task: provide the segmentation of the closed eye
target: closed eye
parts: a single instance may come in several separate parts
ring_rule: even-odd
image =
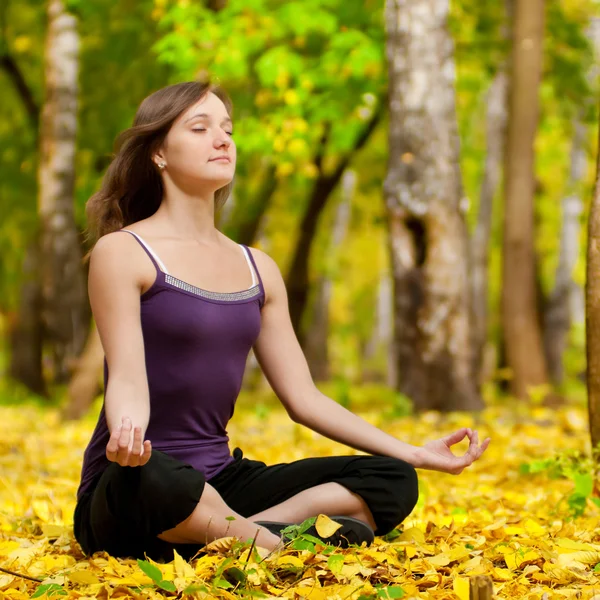
[[[206,131],[206,129],[202,128],[193,128],[192,131],[197,131],[199,132]],[[228,135],[233,136],[233,132],[226,132]]]

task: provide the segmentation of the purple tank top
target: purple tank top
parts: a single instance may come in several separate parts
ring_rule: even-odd
[[[203,290],[170,275],[152,249],[135,233],[123,229],[133,235],[142,246],[156,267],[157,275],[154,284],[141,295],[141,322],[150,399],[150,418],[145,438],[152,442],[152,448],[166,453],[202,471],[208,480],[233,461],[228,444],[227,424],[233,414],[236,400],[240,390],[248,354],[259,334],[261,326],[261,310],[265,299],[263,283],[251,253],[246,246],[240,245],[246,256],[253,280],[252,287],[238,292],[224,293]],[[110,434],[107,426],[103,404],[94,432],[84,454],[78,498],[91,489],[109,463],[105,453]],[[109,375],[106,359],[104,365],[105,390]]]

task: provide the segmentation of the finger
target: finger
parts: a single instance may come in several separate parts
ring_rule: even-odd
[[[119,438],[119,446],[122,447],[125,445],[128,445],[131,429],[131,422],[129,418],[123,417],[121,427],[121,434]]]
[[[476,460],[480,458],[481,457],[488,447],[491,440],[491,438],[486,438],[479,448],[478,449],[477,453]]]
[[[132,451],[133,456],[141,456],[143,452],[142,447],[142,434],[141,427],[140,426],[134,428],[133,442]]]
[[[131,440],[131,422],[129,418],[124,418],[121,434],[118,443],[119,447],[117,453],[118,458],[117,462],[122,466],[128,466]]]
[[[140,465],[145,465],[148,461],[150,459],[151,453],[151,443],[148,439],[144,443],[144,452],[141,458],[140,459]]]
[[[488,438],[482,443],[480,451],[480,455],[484,453],[487,449],[488,448],[491,441],[491,438]]]
[[[114,428],[112,432],[108,444],[107,442],[106,452],[107,458],[112,461],[115,461],[117,457],[118,445],[118,441],[121,431],[121,426],[117,426],[119,427]]]
[[[464,439],[464,438],[467,433],[467,428],[462,428],[443,438],[442,438],[445,443],[450,446],[459,442]]]
[[[107,448],[110,448],[111,451],[116,451],[118,448],[118,441],[121,431],[121,427],[120,425],[114,428],[110,436],[109,441],[107,444]]]
[[[131,422],[129,418],[124,417],[118,442],[120,454],[124,449],[128,450],[129,448],[131,433]]]

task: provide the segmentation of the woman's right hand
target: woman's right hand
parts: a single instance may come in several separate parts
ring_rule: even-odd
[[[145,465],[150,458],[151,452],[151,444],[150,440],[144,441],[142,446],[142,432],[141,427],[135,427],[132,435],[132,421],[127,417],[123,417],[121,424],[113,430],[106,448],[106,455],[109,461],[116,462],[120,465],[133,467]]]

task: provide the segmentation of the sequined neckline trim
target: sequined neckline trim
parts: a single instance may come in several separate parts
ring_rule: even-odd
[[[259,283],[248,289],[236,292],[215,292],[202,289],[192,285],[169,274],[164,273],[165,282],[173,286],[198,296],[213,300],[236,301],[248,299],[252,298],[260,294],[260,285]]]

